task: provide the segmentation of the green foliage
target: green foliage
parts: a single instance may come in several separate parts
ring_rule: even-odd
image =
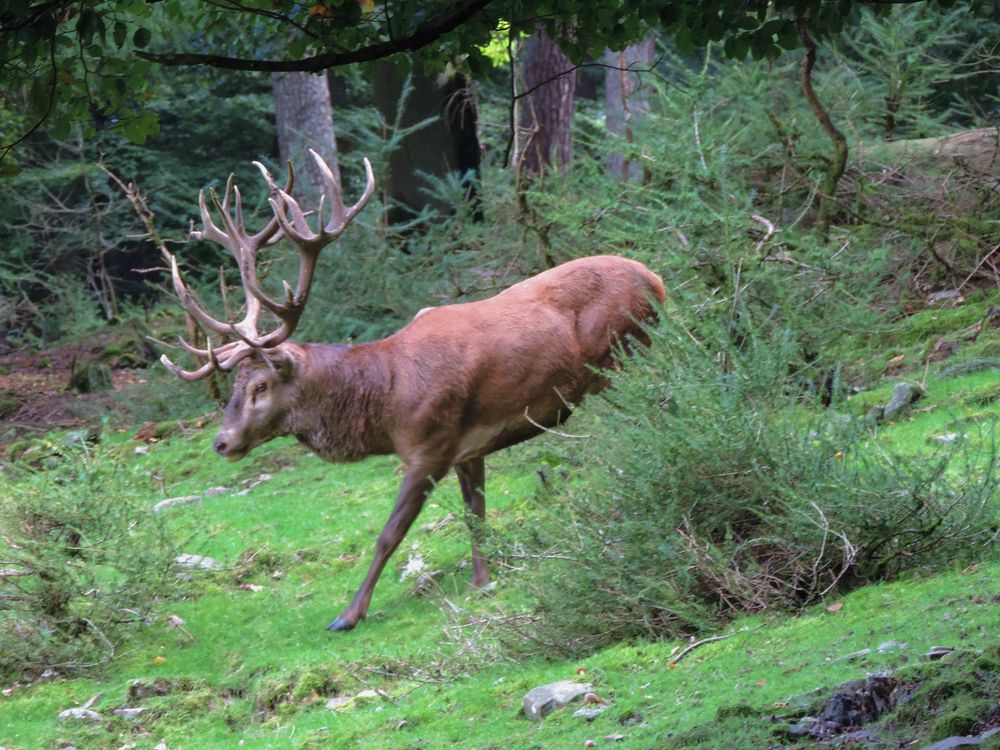
[[[3,104],[4,120],[15,126],[15,137],[0,144],[0,158],[44,121],[50,120],[57,139],[67,137],[76,123],[85,125],[88,136],[96,132],[93,117],[116,118],[126,138],[139,145],[158,132],[157,113],[144,106],[152,62],[174,65],[205,65],[231,69],[275,71],[284,67],[284,60],[302,58],[301,69],[314,71],[419,50],[425,65],[442,68],[461,55],[472,72],[491,69],[487,49],[498,26],[507,25],[510,34],[531,33],[541,22],[576,63],[607,48],[620,49],[658,29],[673,38],[679,50],[689,54],[712,43],[721,43],[725,56],[737,59],[774,60],[801,43],[795,21],[801,20],[819,37],[831,36],[858,19],[859,0],[789,0],[748,4],[739,0],[645,0],[639,3],[594,5],[584,0],[527,0],[504,6],[488,3],[457,4],[451,0],[399,0],[390,10],[353,0],[287,6],[276,12],[270,3],[250,2],[235,7],[196,0],[165,0],[157,3],[96,1],[36,3],[20,0],[10,4],[0,22],[0,56],[6,61],[0,81],[15,101]]]
[[[787,341],[767,342],[747,331],[736,348],[727,333],[700,319],[685,329],[679,310],[669,310],[646,356],[630,361],[623,374],[614,376],[610,393],[581,429],[594,436],[568,450],[566,464],[576,467],[571,483],[546,497],[547,521],[532,528],[532,547],[551,557],[530,583],[546,616],[546,640],[577,649],[629,636],[663,637],[708,627],[718,616],[802,606],[852,586],[897,576],[916,568],[977,559],[994,540],[997,453],[992,429],[963,449],[916,457],[885,449],[859,424],[836,408],[813,412],[800,405],[816,401],[801,390],[803,373],[788,369],[795,356]]]
[[[63,674],[88,670],[103,664],[119,653],[127,636],[146,621],[157,603],[170,593],[174,544],[146,503],[138,501],[134,488],[136,473],[111,451],[78,444],[49,447],[54,452],[45,460],[48,470],[36,470],[22,464],[9,464],[0,482],[0,537],[3,541],[3,569],[0,580],[0,630],[5,646],[0,652],[0,673],[8,677],[35,674],[51,668]]]

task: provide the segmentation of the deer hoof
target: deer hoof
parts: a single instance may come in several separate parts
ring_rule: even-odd
[[[356,624],[342,617],[339,617],[331,623],[327,628],[328,631],[349,631],[355,627]]]

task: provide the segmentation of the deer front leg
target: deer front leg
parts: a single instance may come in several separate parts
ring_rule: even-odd
[[[455,466],[467,512],[466,520],[472,536],[471,548],[473,565],[472,586],[478,588],[487,584],[490,578],[487,561],[480,551],[484,533],[483,523],[485,519],[485,467],[483,458],[475,458]]]
[[[374,557],[364,580],[349,606],[326,629],[333,631],[344,631],[352,629],[367,613],[374,588],[388,560],[400,543],[419,513],[426,498],[436,483],[448,471],[428,471],[424,466],[419,469],[408,469],[393,509],[376,543]]]

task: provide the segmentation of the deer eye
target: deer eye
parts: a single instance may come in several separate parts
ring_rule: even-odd
[[[266,391],[267,387],[267,383],[264,381],[262,381],[257,383],[254,387],[254,393],[260,393]]]

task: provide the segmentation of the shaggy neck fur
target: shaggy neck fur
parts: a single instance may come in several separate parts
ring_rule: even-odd
[[[353,346],[318,344],[299,345],[303,353],[296,376],[302,388],[301,396],[287,416],[286,430],[324,460],[333,462],[354,461],[369,455],[392,453],[390,401],[391,373],[385,359],[374,343]]]

